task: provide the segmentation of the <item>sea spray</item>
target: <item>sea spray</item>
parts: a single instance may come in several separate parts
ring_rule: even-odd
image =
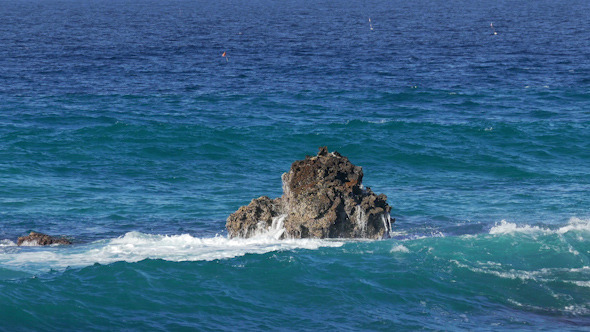
[[[590,232],[590,219],[586,220],[580,219],[576,217],[571,217],[566,225],[557,227],[522,225],[520,225],[503,220],[493,226],[488,233],[493,234],[512,234],[516,233],[537,234],[563,234],[574,231],[583,232]]]
[[[207,238],[194,237],[188,234],[176,235],[159,235],[131,232],[114,239],[97,241],[92,243],[75,245],[71,247],[49,247],[21,248],[14,250],[2,252],[0,256],[0,264],[5,267],[31,272],[41,272],[51,270],[62,270],[68,267],[73,268],[79,268],[97,263],[102,264],[108,264],[120,261],[132,263],[147,259],[161,259],[169,261],[207,261],[219,259],[227,259],[248,254],[260,254],[275,251],[301,249],[313,250],[323,247],[337,247],[343,245],[342,241],[311,239],[292,239],[278,240],[281,229],[279,220],[276,227],[260,233],[253,237],[246,239],[238,238],[232,239],[222,236]]]

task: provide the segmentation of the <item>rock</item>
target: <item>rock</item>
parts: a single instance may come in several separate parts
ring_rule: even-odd
[[[388,236],[391,229],[390,207],[387,203],[385,194],[377,195],[369,189],[362,186],[363,171],[361,167],[353,165],[348,159],[336,152],[329,153],[326,147],[321,147],[316,157],[308,156],[304,159],[293,163],[289,172],[282,175],[283,189],[282,197],[271,199],[265,196],[252,200],[250,204],[241,208],[228,217],[226,227],[230,237],[248,237],[281,226],[285,227],[281,237],[298,238],[365,238],[380,239]]]
[[[63,244],[68,245],[72,243],[64,238],[59,238],[36,232],[32,232],[27,236],[19,237],[17,241],[17,245],[20,246],[24,244],[31,245],[37,245],[42,246],[56,244]]]
[[[240,207],[240,209],[228,217],[226,227],[233,238],[234,237],[240,237],[247,238],[253,236],[258,230],[267,229],[272,226],[273,219],[281,214],[280,203],[280,197],[272,200],[266,196],[255,199],[253,199],[249,205]]]

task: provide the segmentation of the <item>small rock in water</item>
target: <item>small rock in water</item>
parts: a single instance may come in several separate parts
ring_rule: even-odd
[[[69,240],[62,238],[55,237],[51,236],[41,233],[36,232],[32,232],[27,236],[19,237],[17,241],[17,245],[20,246],[24,244],[33,245],[37,245],[42,246],[56,244],[63,244],[67,245],[72,244]]]
[[[386,203],[387,197],[383,194],[377,195],[368,188],[363,188],[362,184],[363,172],[361,167],[353,165],[348,159],[337,152],[329,153],[327,147],[321,147],[316,157],[308,156],[304,159],[293,163],[289,172],[282,175],[283,194],[280,198],[271,199],[265,196],[252,200],[250,204],[242,207],[228,217],[226,227],[230,237],[249,237],[268,230],[277,225],[272,223],[280,218],[285,231],[281,236],[291,238],[363,238],[380,239],[389,236],[392,221],[390,217],[391,207]]]

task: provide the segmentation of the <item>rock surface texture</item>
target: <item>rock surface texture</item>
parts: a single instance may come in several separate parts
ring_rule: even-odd
[[[20,246],[24,244],[27,245],[37,245],[42,246],[56,244],[64,244],[68,245],[72,243],[68,240],[63,238],[59,238],[40,233],[35,232],[31,232],[28,236],[19,237],[17,241],[17,245]]]
[[[299,238],[363,238],[380,239],[388,236],[391,229],[390,208],[386,201],[387,197],[383,194],[377,195],[368,188],[362,186],[363,171],[361,167],[353,165],[348,159],[337,152],[329,153],[326,147],[321,147],[317,156],[307,156],[304,160],[296,161],[292,164],[290,171],[282,175],[283,194],[280,198],[271,199],[265,196],[252,200],[250,204],[242,207],[228,217],[226,227],[230,237],[249,237],[273,229],[277,230],[276,237]]]

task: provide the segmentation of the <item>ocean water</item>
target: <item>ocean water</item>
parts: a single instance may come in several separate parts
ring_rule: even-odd
[[[329,1],[41,0],[0,1],[0,331],[75,330],[341,330],[588,330],[590,326],[590,32],[590,1],[437,1]],[[314,154],[325,144],[364,168],[364,185],[387,195],[395,222],[391,239],[378,241],[326,240],[276,240],[271,233],[248,239],[228,239],[224,230],[226,217],[256,196],[281,196],[281,175],[295,161]],[[72,246],[16,247],[16,238],[33,230],[70,238]]]

